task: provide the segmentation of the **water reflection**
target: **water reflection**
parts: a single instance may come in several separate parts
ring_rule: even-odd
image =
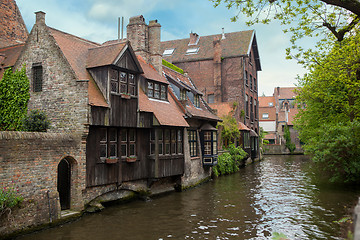
[[[357,189],[338,187],[328,185],[320,186],[314,185],[306,171],[308,163],[303,156],[272,156],[261,162],[251,165],[241,170],[238,174],[222,177],[194,189],[179,193],[174,193],[154,199],[148,202],[137,201],[127,204],[110,207],[98,214],[88,215],[73,223],[20,238],[18,239],[108,239],[137,240],[150,239],[270,239],[273,232],[282,232],[292,239],[340,239],[340,225],[333,222],[342,218],[346,211],[346,207],[350,207],[354,204],[359,193]]]

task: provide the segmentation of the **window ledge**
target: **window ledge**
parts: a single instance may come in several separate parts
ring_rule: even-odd
[[[200,160],[200,157],[198,156],[194,157],[191,157],[191,160]]]

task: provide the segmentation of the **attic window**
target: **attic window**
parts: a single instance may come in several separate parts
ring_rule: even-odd
[[[156,82],[150,81],[148,81],[147,89],[147,93],[148,97],[157,99],[162,100],[167,100],[167,86],[164,84]]]
[[[169,49],[165,49],[163,53],[164,57],[166,55],[172,55],[175,49],[176,48],[173,48]]]
[[[273,103],[271,102],[270,101],[268,105],[271,107],[273,106]]]
[[[199,95],[195,95],[194,98],[194,106],[198,108],[200,107],[200,99]]]
[[[118,69],[110,69],[110,75],[111,93],[117,94],[121,93],[126,94],[128,94],[132,96],[136,96],[137,95],[136,82],[136,75],[129,73],[117,70]]]
[[[39,64],[33,64],[32,68],[33,78],[33,91],[36,92],[40,92],[42,91],[43,79],[43,69],[41,63]]]
[[[186,54],[188,55],[193,54],[197,54],[199,50],[199,48],[189,48],[188,50],[187,48]]]

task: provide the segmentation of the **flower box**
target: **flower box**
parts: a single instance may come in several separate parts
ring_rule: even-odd
[[[106,158],[105,161],[105,163],[110,164],[114,164],[118,162],[118,158]]]
[[[122,93],[121,96],[121,98],[128,99],[130,99],[132,97],[128,94],[126,94]]]
[[[127,157],[126,160],[126,162],[136,162],[137,158],[135,157]]]

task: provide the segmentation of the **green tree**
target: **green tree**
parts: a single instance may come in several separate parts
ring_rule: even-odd
[[[38,110],[31,110],[29,114],[24,118],[23,123],[23,129],[24,131],[37,132],[46,132],[47,130],[50,126],[50,122],[47,117],[45,112]]]
[[[356,0],[287,0],[211,0],[216,8],[219,4],[223,4],[230,8],[237,8],[239,13],[230,20],[237,21],[241,14],[250,19],[246,24],[251,25],[257,23],[262,23],[266,24],[273,20],[278,20],[281,24],[289,26],[283,32],[291,32],[291,40],[292,46],[286,50],[288,58],[296,58],[300,62],[306,64],[316,58],[319,53],[326,52],[329,43],[336,41],[341,41],[354,29],[359,25],[360,15],[360,2]],[[315,37],[318,41],[316,45],[317,52],[315,49],[305,49],[297,44],[299,40],[305,37]]]
[[[30,97],[29,88],[29,81],[26,75],[25,66],[19,71],[13,72],[11,68],[7,69],[4,73],[3,78],[0,82],[0,130],[3,131],[10,130],[14,131],[21,130],[22,126],[22,119],[26,116],[27,110],[27,105]]]
[[[289,153],[293,153],[296,148],[295,144],[291,141],[291,136],[289,128],[287,125],[285,125],[284,130],[284,137],[286,142],[285,144],[286,148],[291,152]]]
[[[360,102],[360,82],[359,78],[360,60],[360,34],[355,29],[349,37],[340,42],[336,42],[327,54],[316,62],[309,66],[309,73],[299,80],[299,87],[297,100],[300,105],[306,106],[306,109],[301,109],[295,123],[296,128],[299,130],[300,138],[305,144],[304,148],[307,154],[310,154],[321,169],[330,174],[330,181],[360,182]]]

